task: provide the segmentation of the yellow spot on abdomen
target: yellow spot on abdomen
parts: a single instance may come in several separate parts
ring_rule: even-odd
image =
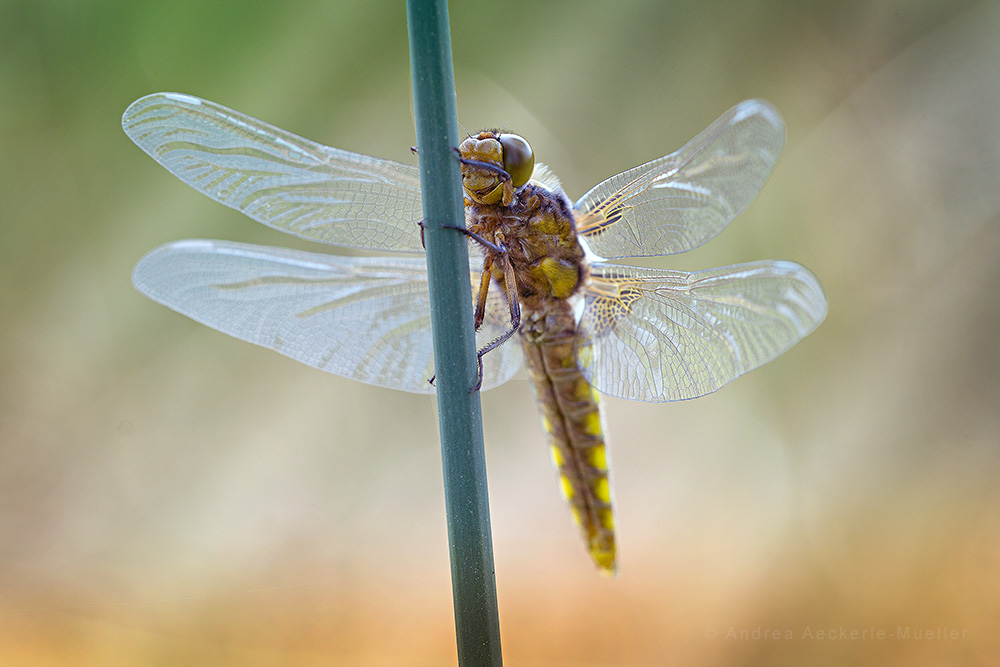
[[[587,435],[596,436],[600,436],[602,431],[600,417],[599,413],[596,410],[584,416],[583,421],[583,430]]]
[[[604,445],[596,445],[588,450],[586,454],[586,459],[588,463],[592,468],[603,471],[607,469],[607,461],[605,447]]]
[[[561,469],[565,462],[565,458],[562,452],[558,447],[554,445],[550,447],[550,453],[553,464],[556,469]]]
[[[610,503],[611,500],[610,495],[610,489],[608,479],[605,477],[601,477],[595,481],[592,487],[594,495],[603,503]]]
[[[589,550],[596,565],[601,569],[602,573],[611,576],[617,574],[616,551],[615,543],[613,535],[602,534],[598,533],[591,536],[589,543]]]
[[[569,478],[564,475],[560,475],[560,486],[563,497],[568,501],[572,499],[575,494],[575,491]]]
[[[551,422],[545,414],[541,414],[541,424],[543,429],[545,433],[550,434],[552,433],[552,426]]]

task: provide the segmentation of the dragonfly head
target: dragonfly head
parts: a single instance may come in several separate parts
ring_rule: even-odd
[[[531,177],[534,167],[534,156],[528,143],[520,136],[513,134],[504,134],[499,131],[483,131],[477,136],[468,138],[458,147],[462,165],[463,186],[469,198],[478,203],[490,205],[500,203],[504,206],[512,204],[514,190],[524,185]]]

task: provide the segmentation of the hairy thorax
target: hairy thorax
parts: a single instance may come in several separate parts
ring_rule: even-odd
[[[466,213],[470,230],[505,250],[516,275],[519,299],[523,308],[529,311],[542,311],[552,299],[565,300],[575,293],[585,276],[584,253],[577,239],[573,217],[568,201],[561,195],[534,184],[530,183],[517,190],[515,199],[508,207],[501,204],[481,205],[466,199]],[[503,270],[498,262],[492,264],[493,279],[502,287],[506,288]],[[496,252],[486,248],[487,253]]]

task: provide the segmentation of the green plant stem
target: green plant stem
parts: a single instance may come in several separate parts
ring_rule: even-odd
[[[464,210],[459,161],[455,153],[458,131],[448,15],[446,0],[406,0],[414,102],[430,292],[439,419],[459,665],[498,665],[502,663],[479,393],[470,391],[478,378],[466,236],[454,229],[442,229],[442,225],[464,225]]]

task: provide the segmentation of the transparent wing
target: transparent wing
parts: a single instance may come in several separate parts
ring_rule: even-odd
[[[806,268],[788,261],[762,261],[691,273],[602,264],[594,264],[591,281],[586,285],[577,354],[588,380],[601,392],[625,398],[657,402],[694,398],[716,390],[726,383],[782,354],[819,325],[827,313],[827,301],[818,280]]]
[[[156,93],[137,100],[126,110],[122,121],[125,132],[139,147],[183,181],[212,198],[270,227],[314,241],[364,249],[422,252],[418,224],[422,217],[418,172],[415,167],[323,146],[212,102],[177,93]]]
[[[322,370],[379,386],[419,393],[434,393],[428,380],[434,373],[427,278],[423,258],[365,258],[343,257],[271,247],[207,240],[186,240],[167,244],[151,251],[136,265],[132,279],[136,287],[150,298],[208,326],[235,337],[270,349]],[[484,357],[484,389],[508,380],[520,367],[521,355],[518,345],[504,345]],[[506,325],[499,313],[509,312],[502,296],[492,294],[488,309],[491,316],[478,334],[483,344],[501,333]]]
[[[777,112],[766,101],[750,100],[735,106],[677,152],[619,174],[597,185],[574,205],[578,233],[586,237],[591,250],[602,258],[636,257],[673,254],[690,250],[715,236],[746,208],[762,187],[778,158],[784,143],[784,125]]]

